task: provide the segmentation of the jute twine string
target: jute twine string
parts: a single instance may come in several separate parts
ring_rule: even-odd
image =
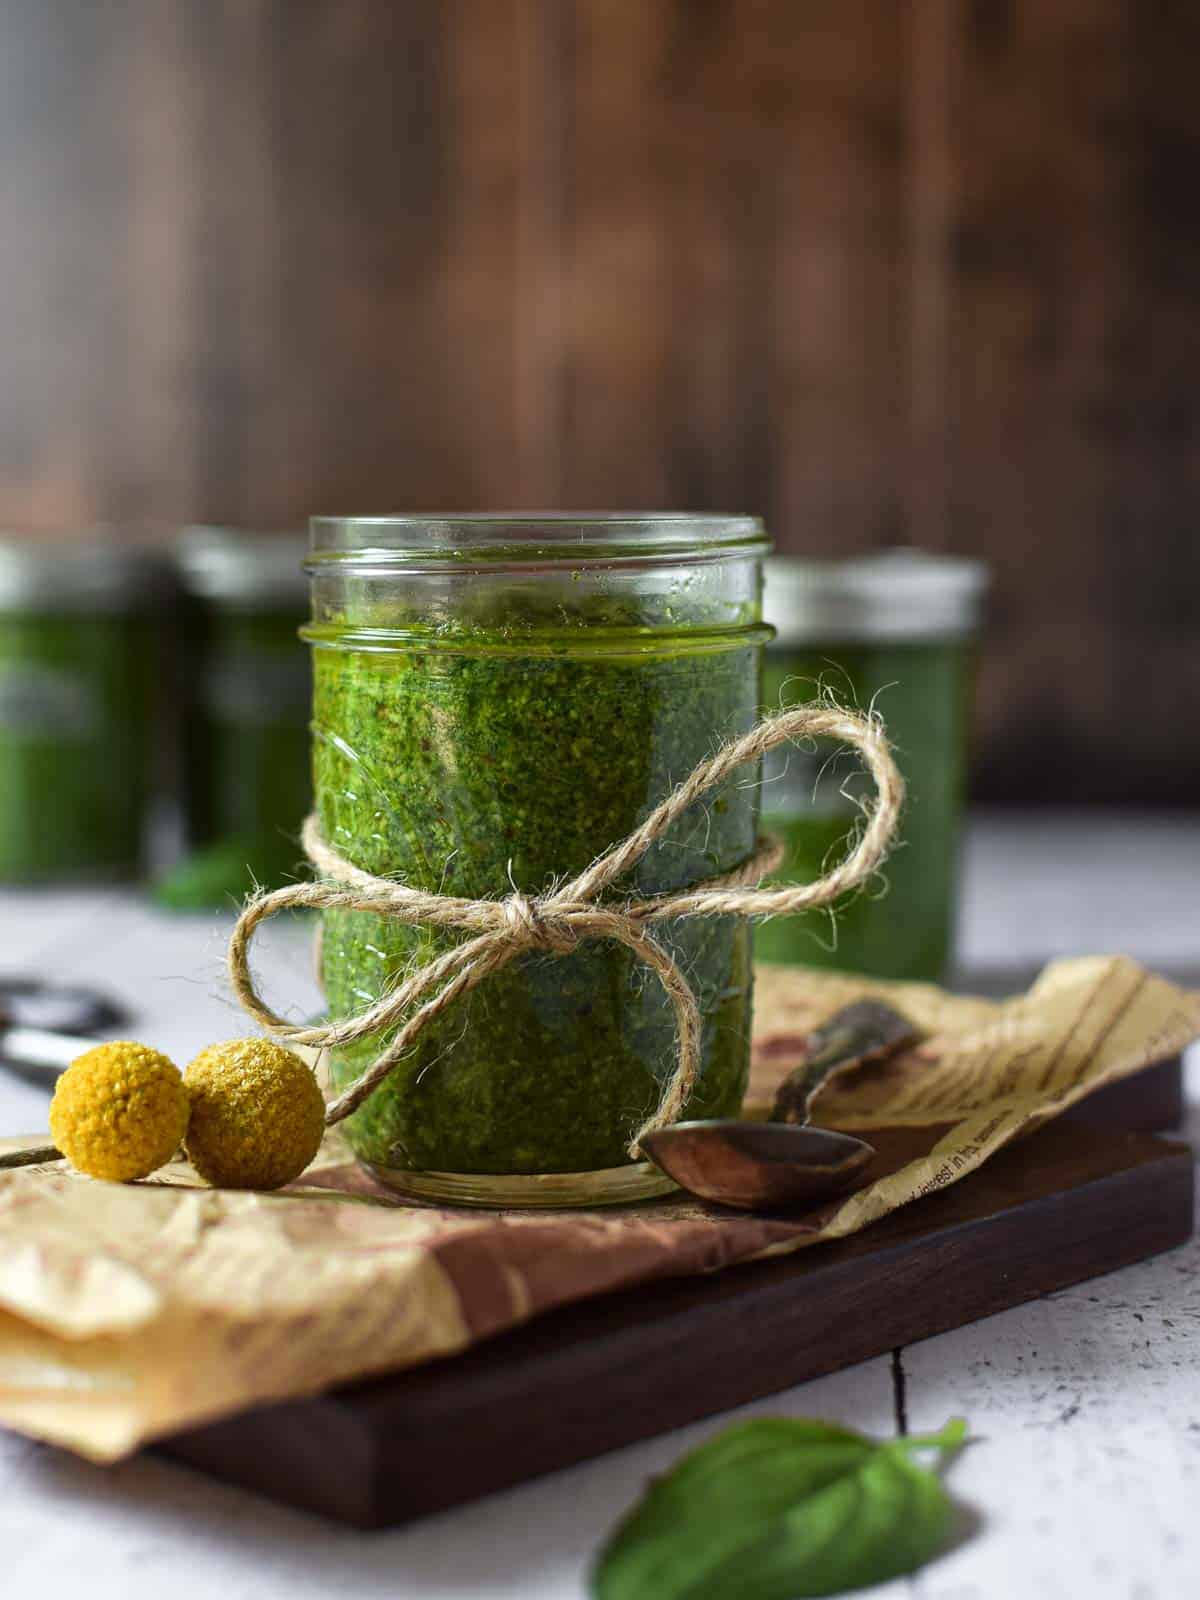
[[[760,916],[801,912],[828,904],[865,881],[885,860],[903,804],[904,786],[879,719],[827,704],[812,704],[774,714],[700,764],[635,830],[573,879],[536,898],[517,891],[503,899],[466,899],[415,889],[354,867],[323,839],[316,817],[307,818],[301,839],[319,878],[258,895],[245,906],[231,937],[227,962],[239,1004],[277,1038],[310,1047],[336,1048],[396,1029],[378,1056],[327,1108],[326,1123],[332,1127],[356,1110],[406,1055],[423,1029],[462,997],[523,953],[570,954],[584,939],[612,940],[625,946],[656,974],[673,1006],[677,1035],[676,1063],[657,1107],[632,1138],[628,1152],[636,1157],[645,1134],[677,1120],[695,1084],[700,1062],[701,1018],[695,995],[677,963],[650,930],[654,924],[691,916]],[[621,879],[693,804],[736,772],[782,744],[820,737],[858,748],[877,790],[856,842],[844,860],[813,883],[761,888],[761,879],[780,863],[777,843],[761,838],[753,856],[736,870],[674,894],[602,902],[599,897]],[[416,925],[453,929],[471,935],[405,978],[356,1017],[315,1025],[292,1024],[274,1012],[257,992],[249,965],[251,943],[260,923],[282,911],[300,908],[354,910]]]

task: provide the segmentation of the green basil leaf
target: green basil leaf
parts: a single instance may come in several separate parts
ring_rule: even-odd
[[[795,1600],[844,1592],[912,1571],[936,1553],[946,1538],[952,1506],[937,1476],[914,1461],[913,1452],[954,1450],[965,1437],[965,1424],[956,1418],[937,1435],[880,1442],[834,1425],[804,1420],[760,1419],[728,1429],[682,1459],[671,1472],[654,1483],[600,1552],[591,1587],[596,1600]]]

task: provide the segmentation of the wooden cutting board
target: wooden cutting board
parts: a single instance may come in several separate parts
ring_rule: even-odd
[[[707,1277],[669,1281],[571,1306],[455,1357],[322,1396],[263,1408],[176,1436],[159,1448],[223,1479],[363,1528],[388,1526],[461,1503],[952,1328],[1183,1243],[1192,1229],[1193,1161],[1187,1145],[1065,1118],[1000,1154],[962,1183],[912,1204],[849,1240]],[[1151,1118],[1155,1087],[1170,1100],[1178,1071],[1157,1069],[1117,1088],[1135,1093],[1127,1111]],[[1121,1108],[1089,1104],[1089,1116],[1111,1117]]]

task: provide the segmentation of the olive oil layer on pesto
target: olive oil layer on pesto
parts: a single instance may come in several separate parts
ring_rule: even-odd
[[[632,829],[716,745],[753,725],[758,701],[757,647],[737,641],[705,646],[639,641],[593,653],[561,640],[542,644],[535,633],[526,643],[490,649],[483,637],[458,645],[377,650],[318,648],[314,653],[314,777],[321,825],[328,841],[356,866],[452,896],[502,897],[515,886],[532,895],[582,868]],[[589,941],[567,957],[526,955],[484,982],[423,1032],[410,1055],[345,1125],[356,1154],[380,1167],[465,1173],[541,1173],[597,1170],[625,1163],[629,1136],[655,1105],[675,1060],[674,1015],[655,975],[622,946]],[[703,1073],[687,1114],[706,1117],[733,1114],[741,1104],[747,1072],[751,993],[749,928],[736,918],[682,920],[657,929],[697,994],[704,1018]],[[686,817],[644,858],[622,890],[645,896],[730,870],[753,851],[757,822],[757,786],[749,769]],[[332,1017],[356,1014],[396,979],[454,941],[453,935],[406,927],[363,913],[324,913],[323,974]],[[370,1041],[336,1054],[333,1083],[342,1087],[368,1065],[378,1046]]]

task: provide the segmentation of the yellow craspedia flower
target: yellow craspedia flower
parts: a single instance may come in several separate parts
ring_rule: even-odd
[[[216,1188],[275,1189],[297,1178],[314,1158],[323,1137],[325,1102],[313,1074],[297,1054],[267,1038],[248,1038],[212,1045],[201,1052],[186,1069],[184,1081],[191,1105],[186,1144],[188,1157],[198,1174]]]
[[[58,1079],[49,1113],[50,1128],[57,1147],[77,1169],[93,1177],[120,1182],[147,1176],[173,1158],[181,1143],[188,1123],[189,1101],[180,1073],[168,1057],[142,1043],[118,1041],[99,1045],[78,1056]]]

